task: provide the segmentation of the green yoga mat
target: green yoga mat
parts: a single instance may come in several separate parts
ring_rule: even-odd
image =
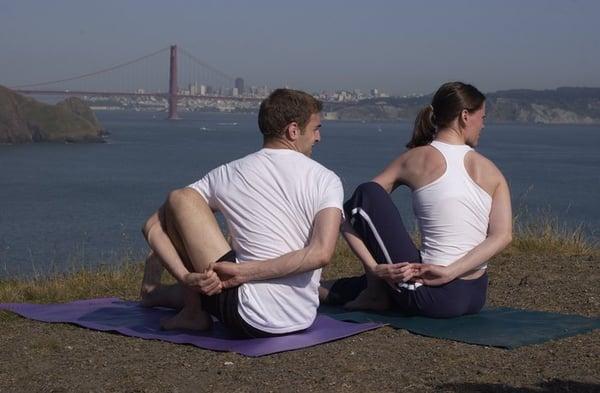
[[[400,313],[350,312],[339,307],[322,305],[318,311],[341,321],[366,322],[378,322],[388,324],[396,328],[406,329],[414,334],[474,344],[511,349],[526,345],[537,344],[547,341],[575,335],[591,331],[600,327],[600,319],[571,315],[506,308],[484,309],[478,314],[446,319],[436,319],[417,316],[408,316]]]

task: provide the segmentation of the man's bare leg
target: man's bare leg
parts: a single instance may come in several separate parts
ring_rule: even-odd
[[[391,302],[388,292],[387,283],[380,279],[369,274],[367,274],[367,286],[355,299],[344,304],[344,308],[351,310],[365,310],[384,311],[390,308]]]
[[[140,292],[141,304],[145,307],[166,307],[178,309],[182,308],[184,303],[183,290],[180,284],[162,285],[161,279],[164,268],[161,260],[154,252],[150,252],[146,259],[144,269],[144,275]]]
[[[202,310],[200,298],[199,294],[187,288],[182,288],[184,302],[184,306],[182,310],[172,318],[166,318],[161,321],[161,329],[166,330],[174,330],[179,329],[203,331],[211,329],[213,325],[212,317],[206,312]]]
[[[164,209],[166,229],[169,237],[177,249],[187,267],[190,272],[203,272],[214,262],[231,250],[220,229],[213,213],[202,196],[192,189],[181,189],[171,193]],[[199,294],[184,287],[184,305],[181,311],[174,317],[161,323],[164,329],[181,329],[204,330],[209,329],[212,325],[212,317],[201,308],[201,299]]]

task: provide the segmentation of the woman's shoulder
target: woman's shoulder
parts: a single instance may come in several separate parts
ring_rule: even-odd
[[[394,174],[395,180],[407,185],[412,189],[416,189],[434,180],[439,177],[444,173],[446,166],[444,158],[440,152],[432,146],[427,145],[413,148],[400,155],[385,171],[390,172]]]
[[[486,157],[482,154],[474,150],[471,150],[466,154],[465,159],[465,167],[470,168],[468,167],[473,167],[473,169],[477,169],[480,171],[484,171],[486,175],[502,175],[500,170],[492,160]]]
[[[504,183],[505,181],[503,174],[493,161],[476,151],[472,150],[465,157],[465,168],[471,178],[491,195],[500,183]]]

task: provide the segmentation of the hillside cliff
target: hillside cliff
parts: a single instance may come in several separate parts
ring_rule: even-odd
[[[0,143],[56,142],[102,142],[103,129],[93,112],[83,101],[75,97],[71,97],[55,105],[44,104],[33,99],[19,94],[5,87],[0,86]]]
[[[486,94],[487,119],[492,122],[542,123],[547,124],[600,124],[600,88],[580,88],[566,87],[553,90],[512,90],[502,91]],[[431,101],[432,94],[424,96],[414,97],[393,97],[364,100],[352,105],[343,105],[327,106],[325,110],[331,112],[333,117],[343,120],[395,120],[402,119],[412,121],[421,107],[428,105]]]

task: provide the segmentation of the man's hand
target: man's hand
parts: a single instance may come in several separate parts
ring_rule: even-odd
[[[195,291],[205,295],[210,296],[220,293],[223,288],[223,284],[217,274],[213,269],[212,263],[205,272],[199,273],[192,272],[185,275],[182,283]]]
[[[414,267],[415,264],[413,264],[406,262],[390,264],[378,264],[372,269],[372,273],[377,277],[387,282],[392,285],[394,285],[400,282],[406,282],[412,279],[415,275],[417,271]]]
[[[415,264],[416,273],[415,275],[416,281],[429,286],[439,286],[447,283],[451,281],[455,278],[448,267],[439,265],[421,263],[423,264]]]
[[[244,270],[241,263],[228,262],[225,261],[214,264],[214,270],[220,279],[224,288],[232,288],[240,285],[248,281],[248,279],[244,273]]]

